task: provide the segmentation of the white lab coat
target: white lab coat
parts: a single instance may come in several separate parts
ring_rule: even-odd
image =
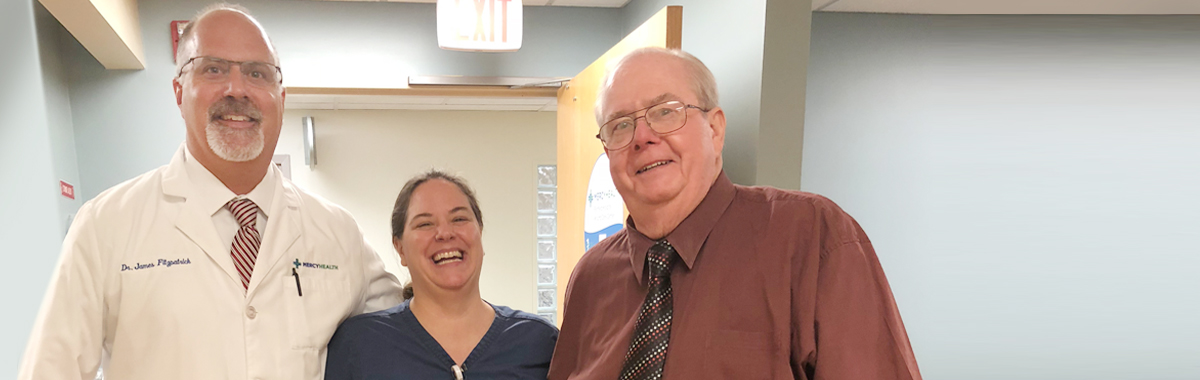
[[[68,234],[23,359],[18,379],[93,379],[103,361],[105,379],[237,379],[322,379],[327,343],[341,321],[356,314],[388,308],[401,302],[400,286],[365,241],[356,223],[344,209],[296,188],[279,173],[269,217],[248,290],[244,290],[230,258],[230,247],[222,245],[209,214],[189,203],[190,187],[182,147],[170,164],[109,189],[81,207]],[[292,269],[299,274],[301,297]]]

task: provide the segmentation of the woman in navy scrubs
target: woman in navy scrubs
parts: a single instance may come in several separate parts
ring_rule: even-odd
[[[406,289],[406,300],[396,307],[350,318],[341,325],[329,343],[325,378],[329,380],[356,379],[545,379],[558,333],[553,325],[538,316],[485,302],[480,296],[479,279],[484,253],[481,243],[482,215],[473,191],[460,178],[437,171],[431,171],[409,180],[398,196],[392,215],[393,243],[403,265],[409,269],[412,281]]]

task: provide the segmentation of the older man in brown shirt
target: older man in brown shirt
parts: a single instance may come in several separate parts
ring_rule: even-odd
[[[812,193],[733,185],[723,173],[721,155],[725,132],[725,116],[717,104],[716,83],[704,64],[682,51],[649,48],[630,53],[609,72],[598,97],[597,116],[613,179],[630,213],[626,228],[587,251],[576,267],[567,290],[562,328],[549,373],[549,379],[824,379],[829,380],[920,379],[918,368],[886,278],[867,236],[855,221],[830,200]]]

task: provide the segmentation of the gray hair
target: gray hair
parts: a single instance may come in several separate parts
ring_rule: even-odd
[[[251,20],[263,33],[266,38],[268,46],[275,61],[274,64],[278,64],[278,56],[275,47],[269,37],[265,36],[265,29],[250,13],[248,9],[239,5],[226,3],[215,3],[207,6],[190,19],[181,33],[177,47],[175,60],[176,64],[176,74],[179,75],[183,67],[191,57],[190,56],[195,48],[195,36],[194,27],[198,21],[212,13],[219,11],[231,11],[241,13]]]
[[[608,69],[599,89],[594,110],[597,124],[601,125],[605,122],[604,107],[603,101],[607,92],[610,88],[615,74],[631,59],[639,56],[656,54],[673,57],[683,64],[693,91],[699,102],[698,106],[708,110],[720,105],[715,77],[703,62],[691,54],[678,49],[668,49],[660,47],[643,47],[635,50],[624,56]]]

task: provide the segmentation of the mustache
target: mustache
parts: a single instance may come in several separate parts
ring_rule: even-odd
[[[244,115],[256,121],[261,120],[262,115],[260,110],[254,104],[248,100],[243,99],[241,100],[227,97],[215,102],[209,109],[210,120],[218,120],[222,115],[233,114]]]

